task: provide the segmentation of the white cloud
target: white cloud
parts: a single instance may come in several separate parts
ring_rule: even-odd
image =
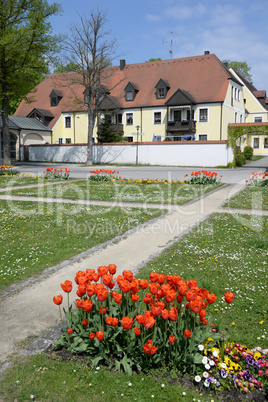
[[[160,15],[152,14],[147,14],[146,18],[148,22],[156,22],[161,21],[161,19]]]

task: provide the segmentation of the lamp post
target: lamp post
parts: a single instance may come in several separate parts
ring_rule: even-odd
[[[138,125],[136,126],[137,134],[137,138],[136,153],[136,165],[138,165],[138,139],[140,126]]]

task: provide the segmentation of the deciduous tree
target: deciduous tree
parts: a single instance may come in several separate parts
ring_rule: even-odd
[[[8,121],[9,105],[13,102],[30,92],[40,80],[40,75],[47,72],[50,59],[56,49],[57,40],[56,36],[51,35],[51,26],[48,21],[49,17],[54,15],[60,12],[60,6],[56,3],[49,5],[46,0],[0,0],[0,104],[2,123],[4,162],[6,164],[10,164],[10,135],[8,125]]]

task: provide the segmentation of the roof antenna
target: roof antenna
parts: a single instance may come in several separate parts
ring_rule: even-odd
[[[171,60],[173,57],[173,43],[175,44],[179,43],[183,43],[182,44],[186,42],[180,41],[173,41],[173,33],[171,30],[170,34],[171,32],[171,39],[167,41],[164,41],[164,43],[168,43],[170,44],[170,48],[169,52]]]

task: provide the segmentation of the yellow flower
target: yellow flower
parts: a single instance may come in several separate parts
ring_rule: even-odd
[[[259,324],[263,324],[265,322],[263,320],[259,322]]]

